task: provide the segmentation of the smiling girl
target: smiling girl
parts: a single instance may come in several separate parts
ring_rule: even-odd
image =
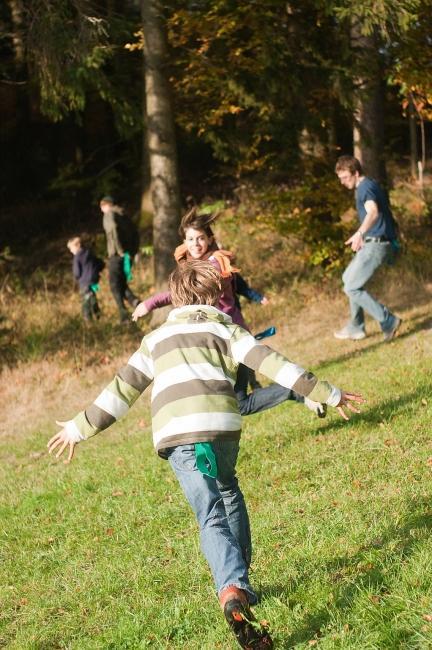
[[[243,318],[240,308],[236,305],[235,294],[235,273],[239,270],[232,265],[233,254],[229,251],[218,248],[211,225],[216,218],[216,214],[199,214],[195,207],[182,218],[180,226],[179,233],[183,240],[182,244],[175,249],[174,256],[178,264],[184,263],[191,260],[207,260],[221,273],[223,280],[223,291],[217,307],[232,318],[233,322],[249,330]],[[132,315],[134,321],[147,314],[154,309],[166,306],[171,304],[171,297],[169,292],[162,292],[152,296],[138,305]]]

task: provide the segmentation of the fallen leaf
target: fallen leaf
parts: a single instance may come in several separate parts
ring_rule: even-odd
[[[112,492],[112,496],[115,497],[123,496],[124,494],[125,493],[121,490],[116,490]]]
[[[432,622],[432,615],[430,614],[424,614],[422,618],[427,621],[430,622]]]
[[[140,421],[139,419],[138,426],[141,428],[147,428],[148,426],[148,424],[146,420],[142,419]]]
[[[37,459],[45,455],[45,453],[43,452],[31,452],[29,455],[30,458],[33,459]]]
[[[23,606],[28,604],[28,599],[23,597],[24,598],[21,598],[19,602],[20,606]]]
[[[105,530],[107,536],[113,536],[114,530],[113,528],[107,528],[106,531]]]
[[[426,399],[424,398],[421,399],[421,404],[425,406],[427,406],[428,403]]]

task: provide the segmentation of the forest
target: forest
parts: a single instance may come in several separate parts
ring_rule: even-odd
[[[140,222],[146,246],[154,246],[156,283],[163,282],[171,263],[160,235],[172,250],[181,212],[192,203],[224,201],[236,208],[247,195],[248,209],[268,219],[280,232],[295,232],[306,246],[305,255],[321,267],[330,267],[342,252],[333,231],[349,202],[334,180],[334,162],[340,153],[355,153],[370,175],[391,188],[395,178],[412,179],[423,185],[431,155],[432,79],[431,3],[427,0],[367,0],[360,4],[349,0],[265,1],[236,2],[229,0],[184,2],[53,0],[8,0],[1,6],[2,62],[0,94],[2,166],[0,247],[14,251],[31,237],[89,229],[97,222],[97,202],[103,194],[113,194]],[[317,223],[323,228],[317,241]],[[154,178],[164,178],[160,187]]]

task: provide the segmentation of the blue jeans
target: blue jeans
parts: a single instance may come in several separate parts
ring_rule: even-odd
[[[216,457],[218,468],[217,479],[204,475],[197,469],[194,444],[190,444],[177,446],[167,450],[168,460],[198,521],[200,532],[201,549],[209,564],[218,594],[227,586],[235,586],[246,591],[251,604],[256,603],[256,595],[249,582],[248,571],[251,560],[252,548],[249,519],[243,495],[238,484],[235,469],[239,448],[239,441],[217,441],[211,443]]]
[[[292,390],[275,383],[263,388],[255,388],[252,392],[248,394],[248,368],[240,363],[238,370],[236,382],[234,389],[238,402],[241,415],[244,416],[260,412],[274,407],[288,400],[294,400],[300,402],[304,402],[304,397]]]
[[[390,242],[366,242],[363,246],[355,255],[343,274],[344,291],[349,299],[351,316],[350,327],[354,330],[364,330],[364,314],[365,310],[372,318],[378,321],[383,332],[391,330],[395,322],[395,316],[383,305],[374,298],[364,289],[364,285],[370,280],[377,269],[384,263],[390,262],[393,257],[393,250]]]

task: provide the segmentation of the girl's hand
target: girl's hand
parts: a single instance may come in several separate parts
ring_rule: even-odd
[[[136,322],[139,318],[144,316],[148,314],[150,312],[149,311],[146,307],[144,302],[140,302],[132,314],[132,320]]]
[[[261,301],[260,304],[263,305],[267,305],[271,302],[270,301],[267,297],[264,296]]]
[[[78,444],[72,438],[70,434],[66,428],[67,422],[56,421],[56,425],[57,424],[63,428],[50,439],[47,445],[49,455],[53,452],[58,448],[57,452],[55,455],[56,458],[59,458],[65,449],[69,446],[69,450],[67,459],[63,461],[66,465],[73,459],[75,445]]]
[[[362,395],[349,392],[342,391],[341,392],[341,399],[339,403],[336,407],[341,417],[347,421],[351,418],[345,413],[343,406],[344,407],[355,413],[360,413],[360,410],[353,405],[352,402],[362,404],[366,401]]]

